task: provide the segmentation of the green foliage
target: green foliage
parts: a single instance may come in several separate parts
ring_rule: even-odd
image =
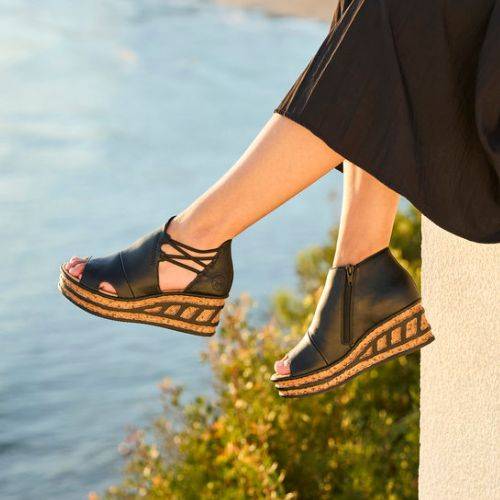
[[[419,364],[417,355],[397,359],[370,371],[330,393],[297,400],[281,400],[270,381],[274,361],[282,356],[302,335],[310,320],[333,255],[335,231],[329,244],[303,252],[298,256],[297,271],[299,282],[298,293],[279,292],[274,299],[272,317],[265,326],[253,327],[247,319],[251,301],[245,297],[230,306],[220,333],[211,344],[204,358],[212,366],[215,394],[211,401],[201,397],[186,405],[181,402],[182,390],[166,381],[162,386],[164,412],[147,431],[136,431],[123,445],[126,461],[122,483],[109,489],[103,496],[108,499],[243,499],[247,498],[312,499],[417,499]],[[419,215],[413,210],[398,216],[392,242],[393,250],[418,281],[420,266]]]

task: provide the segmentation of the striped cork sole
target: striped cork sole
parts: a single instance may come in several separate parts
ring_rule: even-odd
[[[299,377],[279,376],[274,375],[273,380],[280,396],[285,397],[299,397],[312,395],[328,391],[345,383],[364,371],[374,367],[401,355],[405,355],[420,349],[434,340],[430,327],[425,317],[424,310],[419,302],[397,314],[364,335],[346,356],[334,364],[310,374]]]
[[[225,301],[225,298],[175,293],[166,293],[139,299],[122,299],[105,295],[91,290],[81,285],[61,267],[61,272],[58,287],[62,294],[73,303],[82,309],[97,316],[112,320],[152,325],[201,336],[211,336],[215,333]]]

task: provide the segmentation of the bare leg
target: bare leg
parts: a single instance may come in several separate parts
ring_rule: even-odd
[[[366,172],[352,163],[345,161],[344,165],[343,192],[343,201],[338,240],[333,264],[339,266],[357,263],[379,250],[389,245],[395,217],[399,200],[399,195]]]
[[[342,211],[336,251],[333,264],[337,266],[343,266],[347,264],[356,264],[379,250],[388,246],[391,235],[399,199],[399,195],[381,183],[356,165],[346,161],[344,165],[344,186]],[[287,375],[290,371],[286,357],[275,363],[275,370],[278,374]]]
[[[173,238],[196,248],[214,248],[226,240],[232,238],[317,180],[341,162],[343,158],[305,128],[288,119],[278,115],[273,116],[240,159],[218,182],[174,219],[169,228],[169,233]],[[194,273],[167,262],[161,262],[159,272],[160,286],[162,290],[182,290],[194,278]],[[86,260],[73,257],[67,265],[68,271],[77,278],[81,278]],[[101,290],[108,293],[115,293],[111,284],[102,283]]]

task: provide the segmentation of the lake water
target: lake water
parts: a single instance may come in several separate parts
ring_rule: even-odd
[[[323,38],[327,26],[311,21],[267,17],[261,14],[223,8],[202,1],[134,0],[88,0],[84,2],[19,0],[0,1],[0,235],[0,290],[0,499],[81,499],[91,490],[99,491],[119,478],[121,463],[117,448],[129,425],[143,425],[160,411],[157,383],[166,376],[186,386],[188,397],[209,391],[210,379],[207,367],[199,365],[199,352],[206,347],[207,340],[153,328],[104,321],[81,312],[61,297],[56,288],[59,264],[70,254],[93,255],[115,251],[159,225],[211,185],[232,164],[261,127]],[[234,245],[236,276],[233,297],[246,290],[258,299],[258,310],[265,311],[267,297],[280,287],[294,286],[294,257],[301,248],[324,241],[329,227],[338,221],[339,207],[340,175],[332,173],[238,238]]]

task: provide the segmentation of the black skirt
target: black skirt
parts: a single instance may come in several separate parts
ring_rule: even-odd
[[[469,240],[487,243],[500,242],[500,0],[348,0],[339,6],[329,33],[319,50],[277,109],[279,113],[304,126],[340,154],[404,196],[439,226]]]

